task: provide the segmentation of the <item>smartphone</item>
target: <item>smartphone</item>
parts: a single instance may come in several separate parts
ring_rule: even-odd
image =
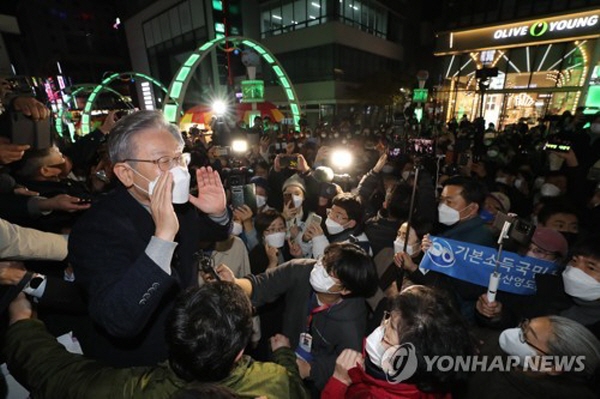
[[[322,221],[322,217],[313,212],[311,212],[308,217],[307,220],[306,225],[308,226],[312,224],[316,224],[320,226]]]
[[[546,142],[543,148],[543,150],[549,151],[568,152],[571,150],[571,145],[568,143],[558,143]]]
[[[280,158],[280,166],[281,168],[285,168],[296,169],[298,165],[298,156],[296,155],[285,155]]]
[[[224,147],[219,146],[215,147],[215,156],[220,157],[225,157],[229,156],[229,148],[225,147]]]
[[[244,186],[240,185],[235,185],[237,186],[231,186],[231,197],[232,205],[234,209],[238,208],[244,205],[245,204],[244,197]]]
[[[254,183],[250,183],[245,185],[243,194],[244,198],[244,204],[248,206],[252,211],[255,216],[257,211],[256,192],[256,187]]]
[[[23,144],[30,145],[32,149],[42,149],[52,147],[52,139],[50,119],[46,118],[45,120],[35,121],[19,112],[13,112],[10,114],[11,134],[11,143],[16,144]]]

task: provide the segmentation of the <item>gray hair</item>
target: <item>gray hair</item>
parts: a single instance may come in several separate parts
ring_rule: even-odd
[[[152,129],[167,130],[179,143],[183,148],[184,140],[177,126],[168,122],[160,111],[141,110],[126,116],[119,120],[111,130],[108,141],[108,152],[112,164],[128,159],[135,158],[135,147],[133,143],[134,137],[143,130]]]
[[[600,364],[600,341],[583,325],[573,320],[559,316],[548,316],[552,327],[552,336],[548,341],[547,346],[551,355],[560,356],[584,356],[583,362],[586,368],[581,372],[589,376],[593,375]]]

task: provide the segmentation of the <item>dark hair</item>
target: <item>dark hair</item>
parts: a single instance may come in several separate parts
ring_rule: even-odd
[[[551,198],[547,199],[538,214],[538,222],[543,225],[545,225],[552,215],[561,213],[566,214],[571,214],[575,215],[579,217],[577,209],[571,204],[563,198],[557,197],[559,198]]]
[[[481,208],[486,197],[487,191],[483,185],[477,181],[471,178],[462,176],[453,176],[448,179],[443,183],[444,187],[449,185],[458,186],[462,187],[461,195],[467,203],[476,203]]]
[[[392,188],[388,198],[387,199],[387,207],[388,215],[394,219],[403,220],[407,220],[410,210],[410,201],[412,189],[405,183],[399,183]]]
[[[411,228],[414,229],[418,239],[421,240],[425,234],[431,233],[434,227],[432,222],[419,218],[414,218],[411,222]]]
[[[581,256],[590,257],[595,259],[600,260],[600,234],[596,233],[597,234],[585,235],[574,245],[572,252],[572,256]]]
[[[196,386],[190,386],[176,392],[170,399],[203,399],[207,398],[214,399],[238,399],[241,397],[225,386],[214,384],[199,384]]]
[[[277,218],[281,218],[285,225],[285,220],[280,212],[273,209],[269,209],[265,211],[258,213],[255,218],[254,222],[254,226],[256,230],[258,239],[262,244],[263,240],[263,234],[268,228]]]
[[[252,332],[252,319],[251,304],[245,293],[235,284],[228,282],[215,282],[198,287],[192,287],[183,292],[178,298],[170,315],[166,330],[166,335],[169,351],[169,362],[176,375],[187,381],[219,381],[228,376],[234,365],[236,358],[248,343]]]
[[[476,353],[476,342],[465,320],[444,291],[438,290],[423,286],[413,286],[404,290],[391,301],[391,311],[399,311],[401,317],[397,326],[400,345],[410,343],[414,346],[418,362],[417,370],[413,376],[404,382],[415,384],[419,390],[426,392],[448,392],[456,382],[467,377],[465,372],[449,370],[443,372],[435,368],[429,371],[423,356],[449,356],[454,357],[472,355]]]
[[[335,196],[332,201],[332,205],[335,205],[340,207],[346,211],[349,220],[355,220],[358,225],[362,224],[363,213],[364,215],[364,210],[359,198],[359,197],[349,193],[343,193]]]
[[[368,298],[375,294],[377,287],[378,279],[375,267],[371,257],[361,248],[355,244],[347,242],[331,243],[325,250],[322,262],[328,273],[331,273],[339,279],[343,287],[351,291],[353,296],[358,296]]]

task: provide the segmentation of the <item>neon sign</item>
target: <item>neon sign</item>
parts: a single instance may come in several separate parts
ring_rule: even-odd
[[[587,15],[589,16],[558,20],[549,22],[545,20],[536,21],[532,24],[500,29],[498,29],[494,32],[493,36],[496,40],[528,35],[535,38],[540,38],[546,34],[546,33],[558,31],[569,31],[581,28],[587,28],[596,26],[599,21],[599,15]]]

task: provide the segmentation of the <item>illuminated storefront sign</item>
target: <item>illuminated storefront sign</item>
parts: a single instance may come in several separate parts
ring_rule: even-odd
[[[600,35],[600,10],[577,13],[495,26],[464,31],[439,33],[436,42],[436,54],[438,55],[490,48],[498,48],[511,47],[517,45],[526,45],[573,40],[577,38],[594,37]]]

